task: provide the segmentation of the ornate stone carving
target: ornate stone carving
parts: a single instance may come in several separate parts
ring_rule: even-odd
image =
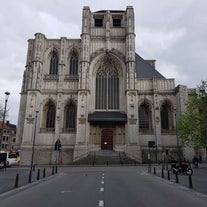
[[[26,119],[27,123],[29,124],[33,124],[34,119],[35,118],[31,116],[33,115],[29,115]]]
[[[137,123],[137,119],[131,118],[127,119],[129,120],[129,124],[134,125]]]
[[[86,118],[79,118],[79,124],[85,124],[86,122]]]

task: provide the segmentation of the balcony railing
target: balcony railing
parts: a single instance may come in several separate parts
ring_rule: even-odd
[[[44,76],[44,80],[51,81],[58,81],[59,77],[58,75],[54,74],[45,74]]]
[[[152,129],[146,129],[148,128],[144,129],[146,128],[143,128],[139,129],[140,134],[151,134],[149,135],[154,134],[154,130]]]
[[[62,128],[62,133],[76,133],[76,128]]]
[[[166,134],[175,135],[176,134],[176,130],[172,129],[161,129],[161,134]]]
[[[55,130],[55,128],[40,128],[40,132],[43,133],[54,132]]]

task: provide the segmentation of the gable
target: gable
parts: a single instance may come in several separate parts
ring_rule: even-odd
[[[140,56],[136,53],[135,53],[136,69],[136,74],[138,79],[141,78],[148,78],[146,79],[153,78],[160,78],[165,79],[165,77],[161,74],[152,66],[145,60]]]

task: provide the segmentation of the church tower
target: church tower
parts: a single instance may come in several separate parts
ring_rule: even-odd
[[[80,73],[79,82],[77,125],[77,135],[74,153],[74,159],[84,156],[90,151],[105,149],[112,150],[124,151],[130,156],[140,161],[140,153],[138,131],[137,114],[138,114],[136,105],[137,99],[137,92],[135,88],[136,75],[135,60],[135,53],[134,12],[132,6],[127,6],[126,11],[120,10],[103,10],[92,13],[89,7],[83,7],[82,21]]]
[[[175,86],[174,79],[167,79],[156,70],[155,60],[145,60],[135,52],[135,23],[134,10],[132,6],[127,6],[125,10],[101,10],[92,12],[88,6],[84,6],[82,13],[82,25],[81,38],[73,39],[63,37],[56,39],[48,39],[44,34],[36,33],[34,39],[29,39],[26,65],[23,78],[18,121],[16,148],[20,149],[21,163],[25,165],[30,165],[33,148],[34,150],[34,164],[57,164],[60,156],[63,164],[70,164],[101,151],[114,151],[140,162],[148,162],[149,143],[152,148],[151,151],[152,159],[156,161],[172,157],[176,157],[181,148],[178,144],[178,138],[176,134],[176,119],[185,109],[184,105],[187,99],[188,93],[186,86]],[[61,143],[61,151],[55,150],[55,143]]]

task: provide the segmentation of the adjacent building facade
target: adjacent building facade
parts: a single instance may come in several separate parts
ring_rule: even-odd
[[[0,131],[3,130],[1,140],[1,150],[4,151],[12,151],[14,148],[16,140],[16,132],[17,130],[16,125],[12,124],[8,121],[4,122],[4,125],[2,120],[0,120]],[[3,128],[2,130],[2,126],[3,124]]]
[[[49,164],[55,162],[54,143],[59,139],[62,145],[61,152],[63,164],[68,164],[87,156],[90,152],[102,150],[112,150],[125,152],[127,156],[141,162],[146,162],[149,143],[153,145],[151,151],[154,159],[159,160],[166,156],[176,157],[181,146],[176,133],[176,119],[185,108],[185,102],[188,96],[187,86],[175,85],[174,79],[167,79],[155,69],[155,60],[145,60],[135,52],[135,35],[134,12],[133,7],[129,6],[124,10],[106,10],[91,12],[90,7],[84,7],[82,13],[82,31],[80,39],[69,39],[65,37],[58,39],[47,39],[44,34],[39,33],[35,34],[35,38],[28,40],[27,60],[22,84],[17,137],[17,147],[20,151],[22,164],[29,164],[31,159],[31,149],[35,138],[35,164]]]

